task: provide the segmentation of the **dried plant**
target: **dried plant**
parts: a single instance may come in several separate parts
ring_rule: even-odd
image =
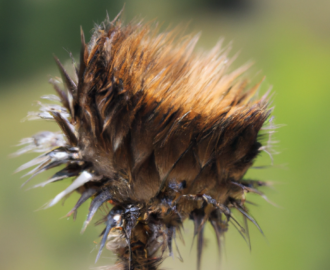
[[[59,101],[60,105],[41,104],[40,112],[29,116],[55,121],[61,129],[60,133],[43,132],[21,142],[27,146],[16,153],[21,154],[28,151],[43,152],[40,156],[21,166],[18,171],[37,166],[26,175],[34,176],[44,171],[64,164],[65,168],[57,172],[48,180],[34,187],[38,187],[73,176],[73,183],[45,206],[52,206],[76,190],[82,195],[68,215],[76,216],[77,210],[86,200],[91,199],[88,215],[83,227],[83,231],[100,207],[109,203],[113,206],[107,215],[100,223],[105,223],[97,259],[105,247],[118,255],[117,264],[107,269],[157,269],[166,254],[172,254],[172,246],[176,236],[181,236],[181,228],[185,219],[192,219],[194,223],[194,234],[197,238],[197,267],[200,268],[204,227],[207,221],[212,224],[219,247],[222,235],[226,230],[230,221],[249,242],[248,232],[245,226],[249,220],[261,230],[256,222],[248,213],[245,203],[247,192],[256,193],[266,198],[257,188],[266,183],[242,178],[260,151],[268,149],[260,143],[261,130],[271,111],[268,107],[267,94],[260,99],[253,98],[261,83],[249,88],[247,80],[240,77],[251,65],[245,65],[233,71],[228,71],[231,61],[228,57],[228,50],[223,50],[219,43],[211,52],[196,54],[193,50],[199,37],[177,39],[178,30],[159,34],[150,24],[132,23],[125,25],[117,18],[112,21],[107,20],[96,28],[89,44],[85,43],[84,35],[81,30],[81,45],[80,62],[73,77],[69,76],[59,60],[55,58],[61,73],[65,89],[61,88],[59,80],[50,80],[58,96],[46,96],[50,100]],[[238,209],[245,221],[244,227],[232,216],[232,209]]]

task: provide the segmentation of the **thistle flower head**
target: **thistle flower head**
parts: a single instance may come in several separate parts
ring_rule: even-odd
[[[40,104],[40,112],[30,116],[54,120],[60,128],[60,133],[43,132],[21,142],[27,145],[16,153],[21,154],[31,150],[43,154],[20,167],[19,171],[35,166],[27,175],[34,176],[51,168],[66,165],[48,180],[35,186],[41,186],[73,176],[73,182],[63,191],[55,196],[46,207],[53,206],[66,196],[77,190],[82,195],[68,215],[75,217],[78,209],[83,203],[90,199],[89,211],[83,229],[88,225],[99,208],[104,204],[114,205],[103,220],[104,226],[97,260],[105,247],[118,255],[115,269],[156,269],[161,262],[164,254],[172,254],[173,239],[178,235],[185,219],[192,219],[195,227],[194,234],[198,239],[198,269],[201,261],[204,225],[208,222],[212,224],[219,245],[230,220],[246,238],[249,233],[232,217],[231,210],[236,208],[245,219],[251,221],[261,230],[255,220],[249,215],[245,204],[246,194],[250,192],[266,197],[257,189],[266,183],[243,178],[260,151],[265,149],[259,140],[260,130],[270,113],[266,95],[256,100],[254,95],[260,84],[249,87],[247,81],[240,76],[248,69],[249,64],[230,72],[228,53],[218,45],[211,52],[198,54],[193,52],[197,37],[174,42],[175,32],[156,33],[149,24],[133,23],[124,26],[118,19],[111,22],[107,20],[95,29],[90,42],[86,44],[81,30],[81,43],[80,62],[73,77],[69,76],[59,60],[54,57],[62,75],[64,90],[56,79],[50,81],[59,96],[46,96],[48,100],[59,101],[61,105]]]

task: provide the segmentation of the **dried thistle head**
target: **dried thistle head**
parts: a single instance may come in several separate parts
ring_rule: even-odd
[[[43,132],[23,141],[27,146],[16,153],[21,154],[28,151],[43,152],[40,156],[20,167],[18,171],[37,166],[26,175],[34,176],[44,171],[64,164],[65,168],[54,174],[51,178],[35,187],[41,186],[70,177],[74,177],[72,184],[52,200],[46,207],[52,206],[76,190],[82,195],[68,215],[75,216],[80,205],[91,198],[88,216],[84,225],[84,230],[100,207],[109,203],[113,206],[101,223],[105,224],[97,260],[105,247],[117,254],[118,260],[113,269],[156,269],[166,253],[172,254],[172,241],[178,235],[185,219],[193,219],[195,228],[194,233],[198,239],[198,269],[200,265],[203,242],[203,232],[206,222],[211,222],[219,246],[222,235],[227,229],[230,220],[243,235],[248,233],[231,215],[231,209],[237,209],[245,218],[259,227],[253,218],[249,216],[245,203],[246,193],[252,192],[265,196],[256,189],[266,183],[242,178],[260,151],[264,149],[260,141],[260,131],[270,113],[266,95],[259,99],[253,98],[259,84],[249,88],[246,80],[240,78],[250,65],[246,65],[229,73],[230,60],[219,44],[210,52],[197,55],[193,51],[197,37],[174,42],[176,32],[157,33],[149,24],[135,23],[124,25],[117,19],[111,22],[107,19],[104,23],[96,28],[90,42],[86,44],[82,30],[80,61],[74,76],[70,77],[57,58],[55,59],[61,73],[65,90],[56,79],[51,81],[58,96],[47,96],[52,100],[59,101],[60,105],[41,104],[41,112],[35,115],[41,118],[55,120],[61,129],[60,133]]]

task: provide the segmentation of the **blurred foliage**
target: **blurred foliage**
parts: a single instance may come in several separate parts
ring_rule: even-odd
[[[329,64],[330,60],[329,17],[330,2],[325,0],[310,1],[304,0],[248,0],[206,0],[157,1],[145,0],[128,0],[126,4],[124,16],[127,21],[134,17],[163,22],[164,27],[180,23],[184,26],[190,21],[186,32],[202,32],[202,37],[197,47],[209,49],[223,36],[227,46],[232,39],[232,54],[242,51],[233,66],[242,64],[251,59],[257,63],[249,74],[253,81],[267,75],[262,92],[274,85],[273,99],[275,123],[285,125],[277,129],[275,139],[280,142],[273,148],[281,153],[274,156],[274,165],[261,170],[249,170],[248,177],[274,181],[274,188],[264,190],[271,200],[282,207],[277,208],[262,201],[251,194],[248,198],[259,205],[250,207],[252,214],[264,230],[266,240],[251,225],[252,253],[234,228],[229,229],[220,260],[211,230],[206,230],[207,241],[201,269],[226,269],[269,269],[300,269],[330,269],[329,249],[330,241],[328,209],[329,171],[330,132],[328,103],[330,98]],[[59,76],[52,58],[53,52],[65,62],[71,52],[76,56],[80,49],[79,26],[83,26],[88,40],[93,23],[101,23],[107,11],[112,19],[120,10],[125,1],[32,0],[0,1],[0,60],[0,121],[1,125],[0,156],[0,171],[2,178],[0,192],[0,240],[0,269],[16,270],[21,269],[93,269],[96,254],[94,240],[98,241],[97,236],[102,226],[88,228],[84,235],[79,234],[86,212],[87,205],[79,211],[77,221],[61,219],[71,208],[78,195],[74,195],[66,201],[63,207],[59,205],[44,211],[35,211],[62,190],[66,183],[58,183],[36,190],[18,189],[23,180],[12,172],[21,164],[30,159],[28,155],[13,159],[7,156],[16,150],[13,146],[21,139],[42,130],[54,130],[57,126],[50,122],[21,122],[27,111],[36,110],[35,101],[42,95],[53,92],[47,81],[50,76]],[[195,248],[189,253],[192,240],[192,224],[187,220],[184,234],[186,245],[179,244],[185,263],[168,258],[162,267],[176,269],[195,269]],[[115,257],[105,251],[98,265],[111,264]],[[257,161],[257,165],[267,165],[271,163],[268,156],[263,154]],[[38,182],[50,175],[46,173],[32,181]]]
[[[86,1],[82,4],[80,0],[60,1],[54,1],[50,0],[46,1],[38,0],[31,1],[23,0],[17,0],[15,1],[2,1],[1,6],[0,17],[2,21],[1,26],[0,45],[1,49],[0,54],[0,58],[2,62],[0,69],[0,81],[6,80],[10,81],[14,79],[18,76],[23,79],[26,79],[37,71],[42,69],[45,65],[49,65],[52,60],[51,57],[54,52],[60,57],[68,56],[66,50],[70,51],[75,48],[79,48],[79,25],[88,30],[93,27],[93,22],[99,23],[104,19],[106,10],[109,10],[109,15],[113,17],[122,7],[122,3],[106,1]]]

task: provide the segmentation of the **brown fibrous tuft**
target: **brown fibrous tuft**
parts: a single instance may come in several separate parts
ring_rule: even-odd
[[[257,223],[249,214],[245,205],[246,193],[257,193],[265,198],[264,194],[257,190],[265,182],[243,179],[259,152],[265,149],[260,142],[260,131],[270,113],[266,94],[260,100],[254,97],[260,83],[249,88],[247,80],[241,78],[250,65],[243,66],[233,71],[228,71],[231,61],[228,57],[228,50],[223,50],[219,44],[208,53],[194,53],[194,47],[199,37],[178,39],[176,30],[159,34],[150,24],[134,23],[124,25],[117,19],[111,22],[107,20],[96,28],[89,44],[85,43],[84,35],[81,30],[81,42],[80,63],[73,76],[69,76],[59,60],[54,57],[60,70],[65,89],[62,89],[58,80],[50,80],[59,97],[49,95],[48,99],[59,101],[60,105],[41,104],[41,112],[35,115],[41,118],[55,120],[61,129],[60,133],[42,132],[22,141],[28,145],[16,154],[29,151],[44,152],[40,156],[22,166],[18,170],[36,166],[28,175],[34,176],[44,171],[64,164],[66,166],[48,180],[34,187],[41,186],[70,177],[74,177],[72,184],[45,206],[51,206],[76,190],[82,195],[68,215],[75,216],[80,205],[91,198],[88,216],[84,224],[84,230],[100,207],[109,203],[113,206],[103,220],[105,224],[97,260],[105,247],[118,255],[117,263],[109,269],[157,269],[166,254],[172,255],[175,236],[180,236],[184,220],[190,218],[194,223],[198,246],[197,265],[200,269],[204,227],[207,221],[211,223],[220,247],[222,233],[226,231],[230,220],[247,239],[249,232],[232,217],[232,209],[237,209],[245,220],[251,221],[260,229]]]

